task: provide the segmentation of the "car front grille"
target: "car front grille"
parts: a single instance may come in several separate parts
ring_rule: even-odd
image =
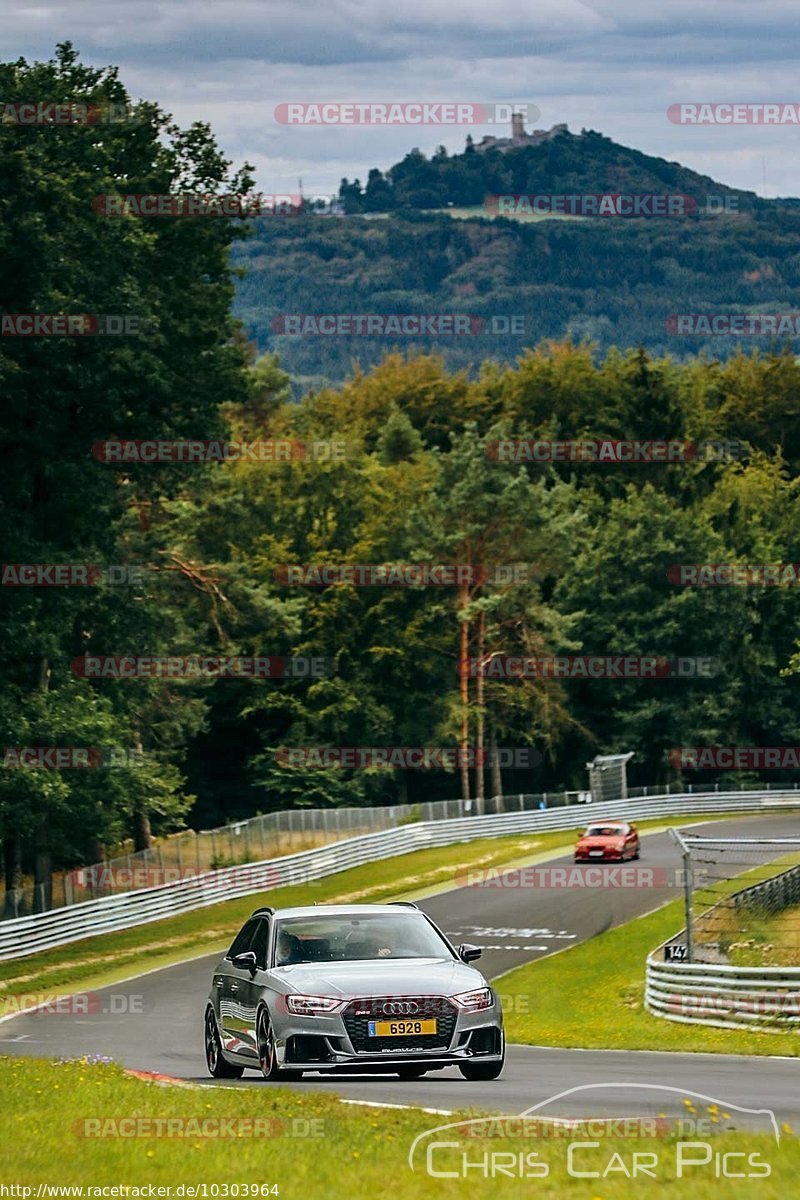
[[[457,1007],[447,998],[438,996],[368,997],[353,1001],[344,1009],[343,1020],[346,1031],[357,1053],[446,1049],[451,1043],[457,1017]],[[394,1036],[370,1037],[368,1033],[368,1022],[375,1020],[410,1020],[432,1018],[437,1020],[437,1034],[421,1034],[398,1037]],[[396,1013],[385,1011],[385,1006],[399,1003],[407,1007],[415,1006],[417,1011]]]

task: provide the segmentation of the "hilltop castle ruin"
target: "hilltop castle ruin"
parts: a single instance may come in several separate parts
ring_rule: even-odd
[[[539,144],[551,140],[559,134],[569,132],[567,124],[563,123],[556,124],[550,130],[534,130],[531,134],[525,131],[523,114],[516,113],[512,115],[511,130],[511,137],[484,136],[474,148],[479,151],[484,151],[492,148],[504,152],[511,149]]]

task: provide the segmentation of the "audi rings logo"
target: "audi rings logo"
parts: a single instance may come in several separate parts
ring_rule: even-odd
[[[419,1012],[419,1005],[415,1002],[411,1001],[409,1002],[394,1001],[383,1004],[382,1010],[385,1015],[406,1016],[415,1014]]]

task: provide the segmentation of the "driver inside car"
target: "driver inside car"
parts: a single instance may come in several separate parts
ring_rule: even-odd
[[[301,961],[302,955],[302,947],[299,939],[283,929],[278,937],[276,959],[276,966],[290,965]]]

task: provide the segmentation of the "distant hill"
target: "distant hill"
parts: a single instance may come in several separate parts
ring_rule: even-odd
[[[467,149],[462,155],[425,157],[415,150],[379,178],[373,171],[365,189],[343,180],[341,196],[350,216],[263,218],[253,222],[254,236],[235,247],[234,262],[248,273],[238,282],[234,309],[260,350],[277,350],[299,388],[344,379],[356,361],[368,368],[392,348],[441,351],[450,367],[475,370],[484,358],[507,362],[544,338],[591,338],[602,349],[640,345],[681,358],[700,351],[723,358],[736,347],[737,338],[675,334],[672,314],[800,312],[800,209],[796,200],[766,201],[669,162],[620,145],[597,133],[558,131],[539,144]],[[589,194],[618,193],[688,194],[699,202],[690,217],[654,218],[594,217],[522,220],[490,214],[483,206],[486,194]],[[452,314],[473,318],[465,335],[349,332],[291,334],[285,315]],[[769,337],[738,338],[746,346],[769,346]],[[704,212],[708,195],[723,212]]]
[[[429,159],[416,148],[384,173],[377,168],[370,169],[366,185],[344,178],[339,192],[347,213],[392,211],[482,205],[487,195],[502,193],[566,194],[629,193],[681,194],[693,197],[703,207],[707,196],[737,196],[740,210],[750,210],[760,202],[755,193],[736,190],[680,165],[621,145],[595,131],[584,130],[578,135],[570,133],[566,125],[555,125],[552,130],[526,133],[516,126],[514,138],[486,138],[476,145],[468,138],[465,152],[450,157],[443,146]]]

